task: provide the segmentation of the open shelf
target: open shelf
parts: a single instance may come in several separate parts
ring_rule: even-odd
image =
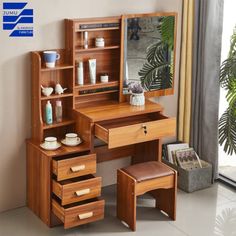
[[[61,65],[56,65],[56,66],[52,68],[48,68],[44,66],[41,68],[41,71],[44,72],[57,70],[72,69],[73,69],[73,65],[65,64],[59,64]]]
[[[41,100],[45,100],[58,99],[68,97],[72,97],[73,95],[73,93],[66,93],[59,95],[55,94],[48,96],[43,96],[42,95]]]
[[[119,82],[117,81],[110,81],[106,83],[97,82],[96,84],[92,84],[76,85],[75,88],[79,91],[89,90],[103,88],[112,87],[119,86]]]
[[[63,121],[61,122],[56,123],[56,122],[52,124],[48,125],[45,123],[43,125],[43,130],[55,128],[68,125],[74,124],[75,122],[74,120],[68,119],[64,118],[66,119],[61,120]]]
[[[80,52],[80,53],[84,52],[84,53],[96,51],[105,50],[119,49],[121,47],[118,45],[114,45],[112,46],[96,47],[91,47],[86,49],[82,47],[76,47],[75,52],[78,52],[76,53]]]

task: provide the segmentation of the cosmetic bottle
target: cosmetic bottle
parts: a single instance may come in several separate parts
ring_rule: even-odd
[[[89,64],[89,68],[90,82],[92,84],[96,84],[96,59],[92,59],[88,60]]]
[[[53,119],[52,106],[50,102],[51,101],[47,101],[45,112],[46,124],[48,124],[48,125],[53,123]]]
[[[84,84],[84,80],[83,67],[83,62],[79,62],[78,64],[77,71],[77,82],[79,85],[83,85]]]
[[[86,30],[84,33],[84,48],[87,49],[88,47],[88,33]]]
[[[56,122],[62,122],[62,103],[59,99],[58,101],[56,101],[55,113],[56,117]]]

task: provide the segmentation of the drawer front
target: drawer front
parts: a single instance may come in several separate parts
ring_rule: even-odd
[[[99,138],[108,143],[108,148],[112,148],[119,147],[127,145],[132,144],[149,141],[169,136],[174,136],[176,132],[176,118],[165,118],[165,119],[147,122],[126,126],[108,129],[106,129],[100,125],[96,124],[95,129],[95,135]]]
[[[93,198],[98,197],[101,195],[101,177],[96,177],[89,179],[81,181],[65,184],[63,184],[54,180],[53,181],[53,191],[61,200],[61,204],[64,205],[89,199]]]
[[[75,206],[74,206],[67,208],[60,206],[54,199],[52,202],[52,210],[55,215],[64,223],[64,228],[66,229],[74,227],[80,225],[85,224],[99,220],[103,219],[104,217],[104,207],[105,201],[103,200],[99,200],[81,205]]]
[[[58,182],[59,181],[72,178],[89,174],[93,174],[96,173],[96,154],[91,154],[89,155],[81,156],[73,158],[66,159],[60,160],[53,160],[53,173],[58,176],[57,177]]]

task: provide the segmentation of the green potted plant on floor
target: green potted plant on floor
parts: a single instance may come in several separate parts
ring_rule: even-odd
[[[226,97],[228,104],[227,108],[221,117],[219,121],[219,141],[220,145],[224,145],[224,151],[228,154],[232,155],[233,153],[236,154],[236,28],[235,26],[233,35],[231,37],[231,41],[229,53],[228,58],[222,63],[220,73],[220,81],[221,87],[227,91]]]

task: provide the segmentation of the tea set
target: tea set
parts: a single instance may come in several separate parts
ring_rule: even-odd
[[[78,134],[74,133],[67,133],[65,136],[65,138],[61,140],[61,142],[62,143],[58,142],[56,137],[47,137],[45,138],[43,143],[40,144],[41,147],[46,150],[55,150],[61,147],[61,143],[67,146],[76,146],[83,142],[82,141],[78,136]]]

